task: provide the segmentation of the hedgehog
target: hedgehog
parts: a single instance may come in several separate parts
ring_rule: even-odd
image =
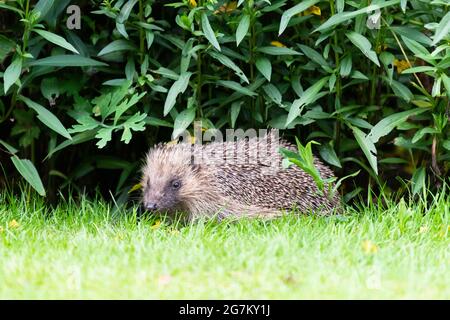
[[[179,212],[186,213],[189,221],[201,217],[222,219],[226,218],[253,217],[274,218],[295,210],[305,213],[330,214],[338,208],[340,200],[337,194],[330,196],[326,193],[320,193],[312,177],[296,165],[292,165],[287,168],[282,167],[283,156],[279,152],[280,147],[296,152],[296,146],[278,137],[273,130],[264,136],[224,142],[212,142],[205,144],[190,144],[185,142],[174,144],[159,144],[150,149],[146,157],[141,179],[143,208],[147,211],[171,214]],[[333,171],[314,156],[314,164],[323,179],[334,178]]]

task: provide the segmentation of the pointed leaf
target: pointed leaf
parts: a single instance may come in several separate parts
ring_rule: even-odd
[[[394,128],[400,124],[404,123],[407,119],[409,117],[413,115],[417,115],[427,110],[423,108],[418,108],[410,110],[401,112],[393,114],[383,119],[376,124],[371,130],[368,136],[373,143],[377,143],[380,138],[390,133]]]
[[[39,104],[35,102],[24,96],[20,96],[19,99],[23,101],[28,107],[34,110],[38,113],[38,119],[47,126],[51,129],[68,139],[72,139],[70,134],[68,133],[66,129],[55,115],[45,108]]]
[[[97,66],[108,66],[108,64],[91,59],[83,56],[75,55],[57,55],[31,61],[26,65],[30,66],[44,66],[65,67],[74,67]]]
[[[250,25],[250,17],[248,14],[244,14],[239,23],[238,27],[236,31],[236,43],[238,47],[240,43],[243,39],[247,33]]]
[[[73,52],[77,54],[79,54],[79,52],[68,42],[62,37],[58,35],[48,31],[39,29],[34,29],[33,31],[37,33],[41,36],[48,41],[68,50]]]
[[[295,100],[294,101],[291,106],[286,123],[286,127],[296,118],[300,115],[302,108],[307,105],[316,100],[316,96],[325,84],[328,81],[329,77],[324,77],[318,81],[306,90],[305,90],[300,98]]]
[[[259,57],[255,62],[256,67],[261,74],[270,82],[271,79],[272,67],[270,60],[264,57]]]
[[[97,56],[101,56],[110,53],[118,51],[131,51],[136,49],[132,42],[126,40],[120,39],[112,42],[107,45],[99,52]]]
[[[19,56],[17,56],[8,67],[5,71],[3,75],[4,83],[4,93],[6,94],[8,90],[19,78],[21,73],[22,67],[22,58]]]
[[[351,31],[346,34],[346,35],[354,45],[358,47],[361,51],[361,52],[378,66],[380,66],[378,58],[375,52],[376,51],[371,50],[372,45],[366,37],[353,31]]]
[[[241,86],[239,83],[233,81],[225,80],[218,80],[216,83],[219,85],[229,88],[245,95],[252,96],[256,96],[257,94],[249,89]]]
[[[38,172],[37,171],[34,165],[30,160],[26,159],[20,159],[16,156],[12,156],[11,159],[14,165],[18,171],[27,182],[42,196],[46,196],[46,193]]]
[[[219,61],[224,65],[234,71],[236,75],[238,75],[242,80],[248,84],[249,82],[248,78],[246,76],[242,70],[228,57],[218,52],[214,51],[208,51],[209,55]]]
[[[438,25],[436,29],[435,34],[433,38],[433,44],[432,42],[433,47],[435,45],[441,40],[449,34],[450,30],[450,10],[441,20]]]
[[[174,82],[169,90],[164,106],[164,116],[166,116],[171,110],[175,104],[177,96],[181,93],[183,93],[187,88],[189,81],[190,78],[192,74],[191,72],[185,72],[180,75],[178,79]]]
[[[219,51],[221,51],[220,45],[219,44],[214,33],[213,29],[212,29],[207,16],[206,12],[203,12],[201,16],[201,20],[202,28],[204,34],[208,41]]]
[[[309,0],[305,1],[302,1],[293,7],[285,11],[282,15],[280,22],[279,31],[278,35],[281,35],[284,31],[288,25],[289,22],[292,17],[302,12],[320,1],[318,0]]]
[[[194,108],[190,108],[184,110],[178,114],[174,122],[174,129],[172,135],[172,139],[176,139],[179,135],[183,133],[195,119],[195,115],[196,109]]]
[[[377,152],[376,148],[374,144],[370,138],[366,136],[366,134],[358,128],[356,127],[350,126],[357,141],[363,152],[368,160],[370,165],[376,174],[378,175],[377,161],[377,157],[376,156]]]

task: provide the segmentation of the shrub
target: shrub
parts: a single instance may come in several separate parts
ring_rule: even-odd
[[[126,195],[139,167],[139,160],[149,145],[176,135],[185,129],[192,130],[193,120],[201,120],[204,128],[280,128],[288,139],[299,138],[302,142],[319,141],[318,154],[343,177],[362,168],[356,189],[348,182],[343,190],[350,199],[369,184],[391,188],[409,187],[392,180],[398,176],[411,180],[412,192],[417,194],[428,181],[437,187],[448,174],[450,153],[449,117],[450,15],[448,1],[397,0],[381,1],[308,0],[302,1],[243,1],[187,0],[171,3],[165,1],[131,0],[80,1],[76,2],[47,0],[0,1],[0,58],[2,86],[0,91],[1,159],[8,181],[12,179],[11,165],[42,195],[70,186],[76,189],[101,183],[108,188],[115,184],[115,194]],[[81,30],[77,28],[77,8],[81,14]],[[104,170],[117,170],[121,173],[112,175]]]

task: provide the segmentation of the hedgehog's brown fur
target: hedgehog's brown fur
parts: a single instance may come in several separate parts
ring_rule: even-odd
[[[173,212],[177,211],[188,212],[191,219],[204,216],[231,217],[272,217],[281,215],[288,210],[295,208],[302,212],[329,213],[339,206],[339,198],[337,194],[330,198],[320,194],[312,177],[293,164],[287,170],[281,167],[282,156],[275,147],[273,134],[265,137],[235,142],[215,142],[204,145],[190,145],[186,143],[171,145],[159,145],[151,149],[147,155],[141,183],[143,187],[143,204],[158,203],[157,210]],[[315,157],[314,162],[323,179],[333,177],[332,171]],[[296,150],[295,146],[278,139],[280,147]],[[182,185],[175,190],[171,187],[175,180]],[[257,162],[252,156],[257,149]],[[236,157],[244,157],[244,160],[238,162]],[[196,158],[193,164],[193,156],[202,158]]]

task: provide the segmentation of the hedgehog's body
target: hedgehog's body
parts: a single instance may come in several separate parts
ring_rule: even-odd
[[[294,208],[302,212],[330,213],[338,204],[339,200],[336,195],[331,199],[320,194],[311,176],[293,164],[287,170],[281,167],[282,157],[278,151],[279,147],[295,150],[294,146],[271,135],[268,137],[222,143],[216,142],[204,145],[191,145],[184,143],[154,147],[148,154],[142,177],[143,193],[143,204],[148,210],[167,211],[181,211],[189,213],[191,218],[204,216],[231,217],[249,216],[274,217]],[[323,178],[333,177],[332,171],[315,158],[315,164]]]

